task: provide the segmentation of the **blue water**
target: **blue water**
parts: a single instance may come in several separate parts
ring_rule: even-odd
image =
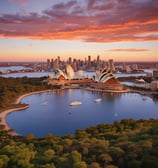
[[[8,70],[16,71],[19,70],[28,69],[32,69],[27,67],[21,66],[9,66],[7,67],[0,67],[0,72],[4,72]]]
[[[20,77],[39,77],[48,76],[48,74],[54,74],[54,72],[31,72],[27,73],[15,73],[5,74],[1,76],[8,78],[6,77],[15,77],[13,78]],[[11,66],[9,67],[0,67],[0,72],[5,72],[7,70],[13,70],[11,71],[18,70],[26,69],[30,69],[32,68],[28,68],[23,66]],[[123,73],[115,73],[115,75],[117,78],[120,77],[138,76],[146,76],[146,73],[140,73],[142,74],[138,73],[135,74],[131,73],[133,74]],[[88,72],[84,71],[84,76],[87,77],[91,77],[95,75],[95,72]],[[151,69],[142,69],[146,72],[148,72],[152,73],[154,71]]]
[[[13,73],[2,75],[2,76],[6,78],[11,77],[15,78],[20,77],[28,77],[32,78],[36,77],[40,77],[49,76],[47,75],[53,73],[51,72],[29,72],[25,73]]]
[[[2,75],[2,76],[7,78],[10,77],[16,78],[17,77],[26,77],[24,76],[29,77],[39,77],[48,76],[50,74],[55,74],[52,72],[31,72],[27,73],[13,73]],[[138,76],[146,76],[146,74],[133,74],[121,73],[117,73],[115,74],[116,78],[121,77]],[[91,77],[95,75],[95,72],[86,72],[85,70],[84,75],[86,77]]]
[[[10,127],[14,129],[18,134],[25,135],[33,133],[37,137],[41,137],[45,136],[49,133],[56,135],[73,134],[76,129],[84,129],[90,126],[94,126],[100,123],[112,123],[116,120],[120,120],[125,118],[142,119],[158,118],[158,104],[148,97],[145,101],[142,99],[143,95],[132,93],[114,94],[100,93],[92,92],[84,90],[76,89],[74,90],[71,89],[67,90],[63,90],[59,92],[50,92],[31,95],[26,97],[22,99],[22,102],[30,104],[30,108],[21,111],[17,111],[10,113],[7,117],[7,121]],[[69,106],[70,102],[74,101],[76,100],[81,101],[82,105],[75,107]],[[97,98],[102,98],[102,101],[98,103],[93,102]]]
[[[127,74],[129,73],[117,73],[114,75],[118,78],[119,77],[135,77],[142,76],[146,76],[146,74],[144,73],[135,73],[129,74],[131,73]]]
[[[133,86],[137,83],[133,82],[127,82],[129,81],[125,82],[120,82],[123,84],[129,86]]]

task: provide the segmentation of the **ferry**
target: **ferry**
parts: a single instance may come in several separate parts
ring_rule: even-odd
[[[98,98],[93,101],[95,102],[101,102],[103,100],[100,98]]]
[[[79,101],[76,101],[72,102],[68,105],[73,106],[78,106],[82,104],[83,103]]]

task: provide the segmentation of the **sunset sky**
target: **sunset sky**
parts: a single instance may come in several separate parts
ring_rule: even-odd
[[[0,61],[46,61],[47,58],[55,58],[59,56],[63,59],[70,57],[79,59],[83,59],[89,55],[91,55],[95,59],[99,54],[102,60],[107,60],[111,58],[117,61],[158,61],[158,0],[0,0]]]

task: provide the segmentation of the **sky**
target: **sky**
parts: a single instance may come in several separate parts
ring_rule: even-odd
[[[68,57],[83,59],[89,55],[94,59],[99,55],[102,60],[114,59],[116,61],[158,61],[158,0],[0,0],[0,61],[45,61],[49,58],[57,58],[58,55],[64,60],[68,59]]]

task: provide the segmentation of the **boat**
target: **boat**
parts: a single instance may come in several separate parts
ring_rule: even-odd
[[[147,100],[147,99],[144,95],[142,98],[143,101]]]
[[[40,105],[45,106],[49,105],[48,104],[48,102],[44,102]]]
[[[98,98],[93,101],[95,102],[101,102],[103,100],[100,98]]]
[[[73,106],[78,106],[82,104],[83,103],[79,101],[76,101],[72,102],[68,105]]]

